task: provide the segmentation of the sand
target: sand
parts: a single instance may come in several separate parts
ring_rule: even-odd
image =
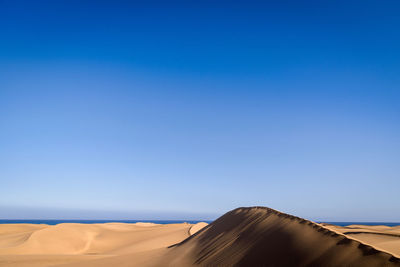
[[[187,224],[175,224],[163,225],[143,223],[131,224],[116,223],[96,224],[61,224],[54,226],[42,225],[18,224],[0,225],[0,266],[61,266],[65,267],[140,266],[400,266],[400,227],[354,225],[343,227],[326,224],[320,224],[264,207],[252,207],[250,208],[239,208],[229,212],[210,224],[200,223],[195,225]]]
[[[374,247],[351,237],[346,236],[339,232],[333,231],[324,226],[304,219],[279,212],[275,210],[263,207],[255,207],[251,208],[239,208],[227,213],[194,235],[174,246],[163,256],[158,264],[168,261],[171,266],[190,266],[195,264],[202,266],[400,266],[400,260],[391,253],[381,251]]]
[[[182,241],[193,233],[199,230],[207,224],[203,223],[195,224],[172,224],[164,225],[160,224],[144,223],[129,224],[121,223],[87,224],[64,223],[56,225],[14,224],[0,224],[0,266],[58,266],[71,263],[71,266],[88,266],[88,261],[93,262],[94,266],[100,266],[93,260],[100,259],[103,266],[109,266],[107,258],[116,258],[121,256],[123,262],[127,256],[126,266],[132,266],[132,263],[143,264],[161,251],[172,245]],[[114,266],[124,266],[118,264]]]
[[[360,241],[364,243],[369,244],[382,251],[388,252],[400,258],[400,226],[391,227],[382,225],[375,226],[355,225],[351,225],[344,227],[327,224],[321,224],[325,227],[334,231],[336,231],[352,238]]]

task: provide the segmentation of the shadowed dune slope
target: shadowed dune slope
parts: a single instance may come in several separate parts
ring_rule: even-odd
[[[400,259],[388,253],[379,250],[307,220],[279,212],[275,210],[263,207],[254,207],[252,208],[239,208],[227,213],[189,238],[171,247],[158,263],[164,265],[168,262],[170,266],[191,266],[195,265],[206,266],[344,266],[400,266]]]

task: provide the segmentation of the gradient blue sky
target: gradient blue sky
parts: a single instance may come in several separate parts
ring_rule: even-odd
[[[0,1],[0,218],[127,219],[212,219],[238,206],[263,205],[310,219],[332,221],[400,221],[400,5],[398,1],[284,1],[244,2],[187,1],[139,3],[124,1]]]

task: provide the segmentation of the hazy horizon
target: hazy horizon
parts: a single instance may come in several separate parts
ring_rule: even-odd
[[[69,216],[75,218],[87,216],[100,219],[115,217],[179,219],[213,219],[236,207],[265,206],[315,221],[365,221],[400,222],[399,190],[400,186],[400,34],[399,2],[354,1],[316,2],[301,3],[297,1],[253,3],[174,3],[153,5],[134,2],[54,1],[0,1],[0,188],[0,219],[27,219]]]
[[[48,220],[63,221],[82,221],[86,220],[91,221],[114,221],[169,221],[213,221],[223,215],[228,211],[220,213],[193,212],[187,211],[183,211],[147,210],[128,211],[114,210],[104,210],[94,209],[90,210],[80,209],[70,209],[42,207],[0,207],[2,214],[0,214],[0,221],[14,220],[17,221],[44,221]],[[400,220],[373,220],[366,218],[348,216],[344,217],[332,216],[319,216],[306,218],[316,222],[335,223],[347,222],[368,223],[391,223],[400,224]],[[8,217],[3,217],[5,215]]]

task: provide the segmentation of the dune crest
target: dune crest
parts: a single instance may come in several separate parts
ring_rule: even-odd
[[[169,266],[192,266],[196,265],[203,266],[400,266],[400,259],[389,253],[380,251],[373,247],[356,240],[349,238],[342,234],[331,230],[316,223],[268,208],[262,207],[253,207],[251,208],[239,208],[227,213],[197,233],[178,244],[172,246],[158,264],[162,262],[169,262]]]

